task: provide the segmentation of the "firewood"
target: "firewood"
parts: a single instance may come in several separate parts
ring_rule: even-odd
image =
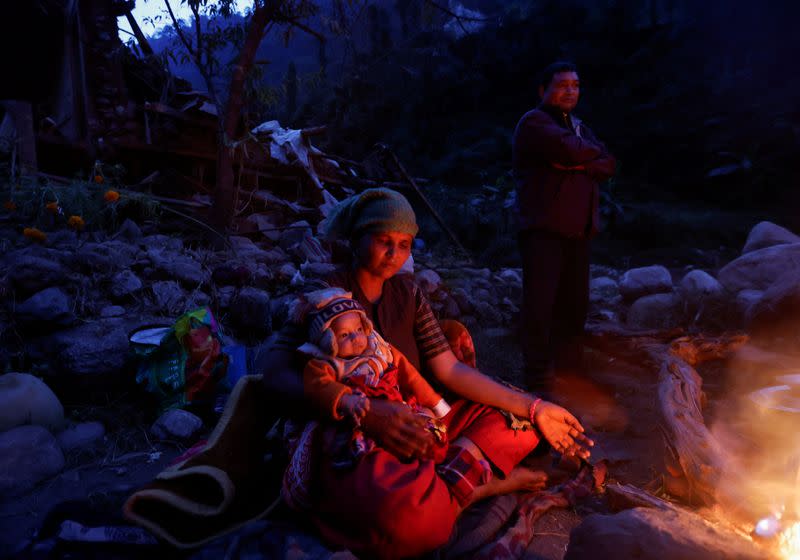
[[[606,491],[611,509],[615,512],[638,507],[649,507],[664,510],[675,509],[676,507],[671,503],[655,496],[641,489],[629,484],[615,484],[607,484]]]

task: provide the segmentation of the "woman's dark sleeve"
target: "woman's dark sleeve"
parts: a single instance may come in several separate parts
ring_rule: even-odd
[[[443,352],[450,350],[450,346],[432,309],[427,299],[418,285],[414,284],[415,319],[414,326],[414,334],[420,354],[420,358],[423,362],[435,357]]]
[[[299,326],[289,323],[282,328],[274,339],[258,349],[254,358],[253,373],[262,375],[263,383],[269,398],[281,412],[296,412],[303,408],[304,396],[302,378],[304,359],[295,349],[302,344],[302,330]]]

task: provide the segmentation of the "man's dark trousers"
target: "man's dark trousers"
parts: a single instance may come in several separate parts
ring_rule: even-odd
[[[582,341],[589,300],[589,240],[585,238],[567,238],[550,232],[530,230],[518,234],[523,267],[523,284],[522,327],[521,340],[526,361],[526,379],[529,390],[550,393],[553,389],[554,373],[561,371],[579,371],[582,367]]]

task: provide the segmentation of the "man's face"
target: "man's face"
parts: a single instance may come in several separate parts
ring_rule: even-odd
[[[570,113],[575,107],[579,98],[580,84],[577,72],[567,71],[565,72],[559,72],[554,75],[546,88],[540,86],[539,93],[543,103],[558,108],[565,113]]]

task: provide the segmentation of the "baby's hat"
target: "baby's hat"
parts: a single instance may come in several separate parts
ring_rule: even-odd
[[[326,288],[301,295],[295,303],[291,314],[296,322],[301,323],[308,318],[309,332],[309,340],[327,355],[334,356],[338,353],[338,345],[330,326],[334,319],[348,312],[357,312],[361,317],[364,331],[367,336],[372,332],[372,324],[360,303],[352,298],[352,293],[340,288]]]

